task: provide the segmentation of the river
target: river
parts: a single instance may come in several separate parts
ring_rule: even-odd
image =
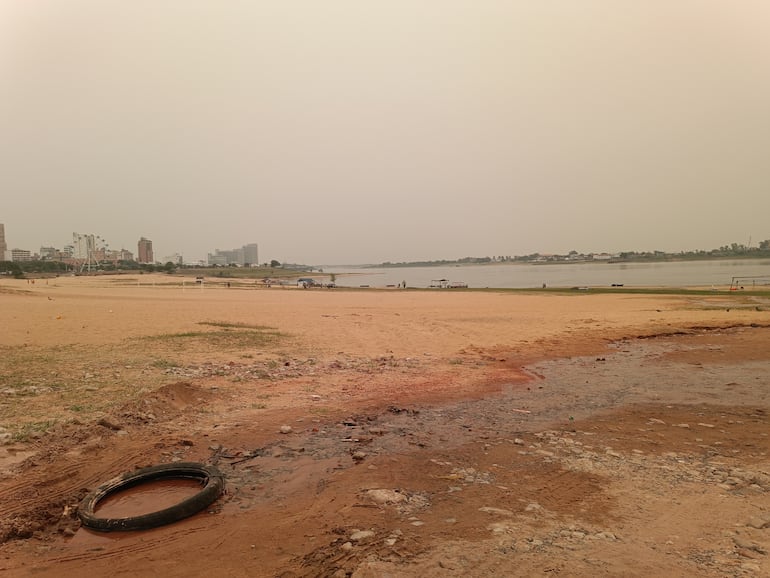
[[[770,289],[770,260],[760,259],[687,261],[671,262],[625,263],[592,262],[568,264],[496,264],[419,267],[342,267],[328,266],[323,269],[326,274],[335,273],[337,286],[358,287],[362,286],[379,287],[395,286],[404,282],[410,287],[426,288],[430,286],[434,280],[445,279],[451,282],[466,283],[469,288],[539,288],[544,284],[549,287],[600,286],[622,285],[640,287],[680,287],[707,286],[729,287],[734,277],[745,277],[736,283],[745,287],[761,286]],[[755,280],[749,277],[763,277]]]

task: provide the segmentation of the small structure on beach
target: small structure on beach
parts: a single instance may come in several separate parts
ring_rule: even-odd
[[[430,288],[452,289],[455,288],[466,288],[468,287],[467,283],[458,281],[452,282],[446,279],[431,280]]]

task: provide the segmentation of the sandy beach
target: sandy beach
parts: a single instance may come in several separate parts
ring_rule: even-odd
[[[338,576],[670,576],[757,576],[770,574],[770,444],[769,435],[770,303],[755,295],[612,295],[458,291],[297,289],[243,281],[195,283],[160,274],[0,281],[0,408],[0,494],[5,507],[0,519],[0,568],[9,576],[117,575]],[[116,475],[142,466],[183,460],[214,464],[225,475],[226,493],[204,511],[181,522],[142,532],[100,534],[80,526],[76,506],[88,491]]]

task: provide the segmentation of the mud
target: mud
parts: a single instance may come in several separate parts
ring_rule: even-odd
[[[0,485],[2,502],[0,566],[5,575],[63,576],[87,572],[97,575],[357,576],[663,576],[770,576],[770,546],[770,383],[770,329],[746,327],[689,329],[684,334],[619,340],[585,355],[521,365],[515,351],[484,351],[477,371],[466,363],[449,371],[464,375],[478,371],[483,383],[444,393],[439,386],[449,373],[419,374],[421,388],[410,387],[355,393],[359,366],[314,366],[315,376],[350,384],[350,391],[313,389],[302,406],[287,404],[276,411],[259,411],[238,383],[209,382],[210,375],[166,386],[116,410],[105,424],[80,424],[38,440],[32,456],[16,464]],[[96,536],[79,526],[74,511],[84,492],[121,471],[172,460],[212,462],[227,476],[226,494],[206,511],[172,526],[120,536]],[[395,379],[417,379],[414,366],[395,359],[375,362],[373,371],[396,371]],[[308,374],[298,370],[296,388],[301,392]]]

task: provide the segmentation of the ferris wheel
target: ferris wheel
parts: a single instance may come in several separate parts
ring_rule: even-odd
[[[77,249],[78,256],[82,259],[80,270],[81,273],[86,270],[89,272],[97,267],[100,261],[105,259],[109,248],[109,244],[105,239],[98,235],[73,233],[73,240]]]

